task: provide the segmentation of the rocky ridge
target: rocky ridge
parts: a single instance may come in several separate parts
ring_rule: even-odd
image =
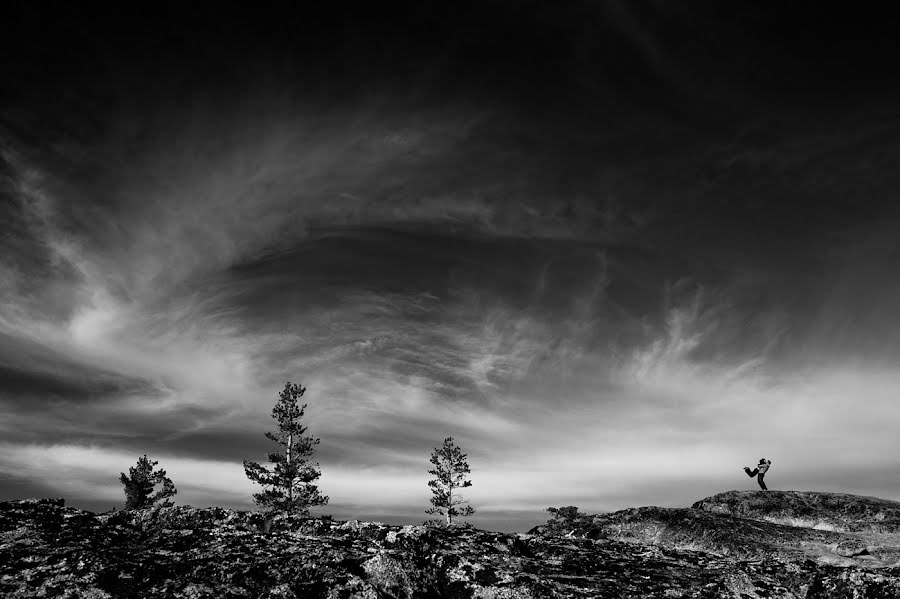
[[[900,503],[883,499],[839,493],[827,493],[804,491],[774,491],[763,492],[729,491],[693,503],[692,508],[716,514],[722,514],[797,527],[846,532],[900,533]]]
[[[271,515],[214,508],[169,507],[150,511],[97,514],[66,507],[62,500],[26,500],[0,503],[0,597],[148,597],[221,598],[254,597],[361,599],[432,597],[504,599],[615,597],[751,598],[900,597],[900,566],[896,534],[890,527],[897,504],[869,498],[843,499],[861,504],[858,509],[828,497],[789,492],[758,499],[759,492],[741,493],[732,491],[697,502],[692,508],[638,508],[602,515],[571,514],[525,533],[504,534],[463,527],[390,526],[378,523]],[[766,520],[792,518],[808,523],[830,521],[833,531]],[[809,518],[798,512],[803,505],[832,506]],[[865,544],[864,551],[842,550],[843,542]]]
[[[900,503],[876,498],[842,494],[792,491],[729,491],[698,501],[690,508],[639,507],[597,516],[579,515],[568,520],[569,534],[589,538],[601,538],[684,550],[701,551],[742,560],[766,559],[774,555],[796,560],[810,559],[817,563],[875,569],[900,566]],[[565,528],[565,522],[552,522],[537,528],[532,532],[548,532],[548,527]]]

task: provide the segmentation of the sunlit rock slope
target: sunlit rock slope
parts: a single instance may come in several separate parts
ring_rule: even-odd
[[[0,597],[182,597],[201,598],[274,597],[369,599],[426,597],[471,598],[704,597],[759,598],[900,597],[897,535],[889,525],[899,504],[870,498],[803,493],[728,492],[697,502],[692,508],[636,508],[605,515],[557,518],[524,534],[504,534],[465,528],[448,529],[283,517],[213,508],[172,507],[150,512],[122,512],[98,515],[64,506],[63,500],[30,500],[0,503]],[[836,530],[819,530],[809,526],[828,522]]]
[[[900,502],[848,494],[801,491],[775,491],[763,493],[752,491],[728,491],[697,502],[691,507],[716,514],[722,514],[800,527],[804,527],[843,532],[900,533]]]

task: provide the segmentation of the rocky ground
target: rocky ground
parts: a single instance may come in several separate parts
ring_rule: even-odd
[[[733,491],[702,500],[690,508],[674,509],[647,507],[594,516],[572,511],[526,533],[502,534],[469,528],[395,527],[377,523],[295,518],[213,508],[172,507],[148,512],[121,512],[100,515],[65,507],[62,500],[28,500],[0,503],[0,597],[18,597],[353,598],[363,599],[429,597],[501,599],[584,597],[707,597],[900,598],[900,525],[900,504],[876,499],[823,493]]]

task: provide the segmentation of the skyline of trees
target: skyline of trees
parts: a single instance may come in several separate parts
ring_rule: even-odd
[[[280,446],[278,450],[266,454],[272,466],[267,467],[248,459],[243,460],[245,474],[250,481],[265,488],[252,496],[257,506],[274,511],[289,512],[307,516],[311,507],[328,505],[329,497],[321,493],[315,482],[321,475],[319,464],[310,460],[321,439],[306,434],[309,428],[301,423],[308,405],[299,403],[307,388],[288,381],[279,393],[279,398],[272,410],[272,417],[277,423],[277,430],[265,432],[266,438]],[[435,478],[427,482],[432,494],[431,506],[425,513],[443,516],[448,526],[452,526],[455,519],[471,516],[476,512],[459,491],[473,484],[467,477],[472,472],[464,454],[452,437],[445,437],[442,447],[433,449],[429,461],[434,467],[427,472]],[[170,498],[177,493],[173,482],[163,469],[154,470],[159,462],[150,460],[145,453],[129,471],[129,476],[121,472],[119,480],[123,484],[126,497],[125,509],[145,509],[161,501],[160,508],[174,505]]]

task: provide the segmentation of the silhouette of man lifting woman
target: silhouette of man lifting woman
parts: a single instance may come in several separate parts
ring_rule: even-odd
[[[752,477],[756,476],[759,485],[762,490],[767,490],[767,487],[764,481],[764,477],[771,465],[771,461],[761,457],[757,467],[751,471],[748,466],[743,467],[743,469],[748,476],[752,478]]]

